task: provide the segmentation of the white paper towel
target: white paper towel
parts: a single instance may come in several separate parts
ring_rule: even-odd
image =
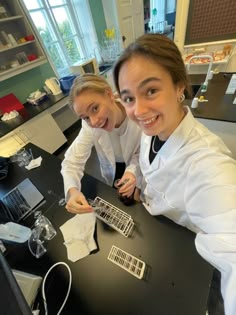
[[[42,161],[42,157],[41,156],[37,158],[30,161],[30,163],[26,166],[24,167],[29,170],[35,168],[39,167],[40,166]]]
[[[96,243],[93,238],[96,220],[96,217],[94,213],[86,213],[84,214],[78,214],[76,215],[61,226],[60,229],[63,235],[64,239],[64,245],[66,246],[67,250],[68,259],[74,262],[82,258],[87,256],[93,250],[97,249]]]

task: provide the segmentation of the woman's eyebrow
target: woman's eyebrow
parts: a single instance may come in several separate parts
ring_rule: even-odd
[[[150,82],[154,81],[157,82],[161,82],[161,79],[156,77],[150,77],[146,79],[139,83],[141,84],[138,85],[138,89],[140,89],[144,87],[144,86]],[[125,94],[130,93],[130,90],[126,89],[122,90],[121,89],[120,94],[121,96]]]
[[[125,95],[123,94],[128,94],[129,92],[129,90],[127,89],[123,89],[125,90],[120,91],[120,96]]]
[[[86,115],[89,111],[91,107],[96,103],[94,102],[93,102],[89,104],[88,108],[87,108],[85,113],[83,113],[80,115],[77,116],[81,119],[83,119],[83,117],[87,117],[87,115]]]
[[[139,83],[141,84],[138,85],[138,89],[141,89],[142,88],[147,84],[153,81],[158,82],[162,81],[161,80],[160,78],[154,77],[150,77],[146,79]]]

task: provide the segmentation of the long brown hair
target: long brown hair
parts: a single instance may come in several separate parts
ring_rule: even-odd
[[[190,86],[189,80],[183,60],[181,54],[179,50],[173,41],[163,35],[157,34],[145,34],[137,39],[134,43],[130,44],[124,51],[116,63],[113,70],[113,77],[116,88],[120,93],[119,84],[119,73],[121,68],[124,63],[130,59],[135,56],[142,56],[146,58],[150,59],[155,62],[159,65],[166,69],[170,75],[174,84],[182,84],[190,97],[192,93]]]

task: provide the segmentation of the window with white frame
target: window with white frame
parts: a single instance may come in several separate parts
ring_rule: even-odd
[[[88,59],[94,55],[94,52],[97,45],[97,40],[89,5],[87,0],[22,0],[22,4],[28,12],[35,27],[45,47],[47,53],[54,68],[60,77],[70,74],[70,66],[79,61]]]

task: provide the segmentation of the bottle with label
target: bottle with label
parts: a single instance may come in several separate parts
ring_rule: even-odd
[[[208,83],[206,80],[202,85],[201,90],[202,93],[205,93],[207,91]]]
[[[7,18],[8,16],[8,14],[4,6],[0,5],[0,19]]]

